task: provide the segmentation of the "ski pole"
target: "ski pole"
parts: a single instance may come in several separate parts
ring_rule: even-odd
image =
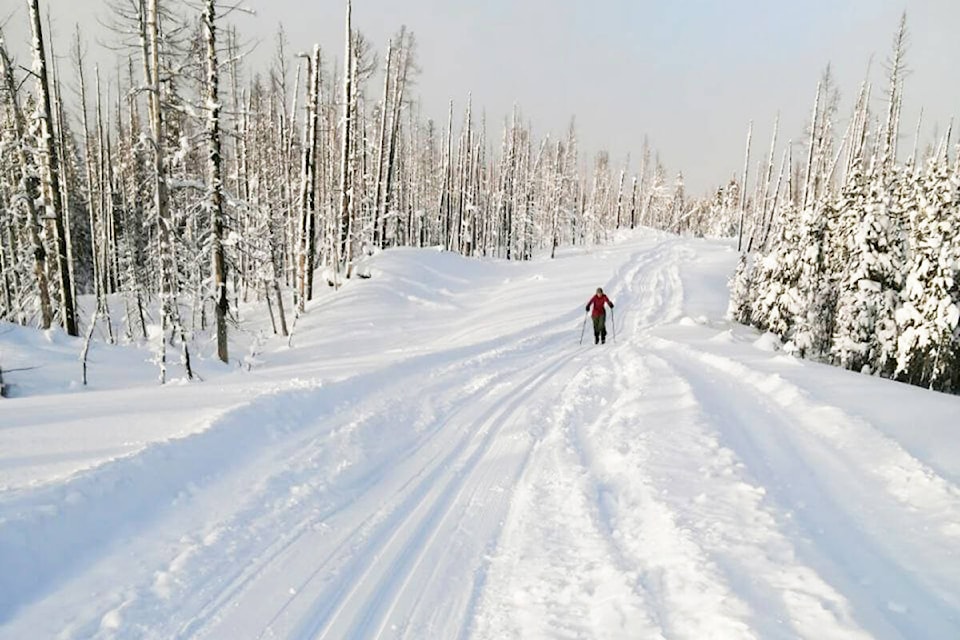
[[[610,313],[611,311],[611,323],[612,335],[614,343],[616,343],[616,330],[615,323],[614,310],[611,306]]]
[[[586,324],[587,320],[587,315],[585,312],[583,323],[582,325],[580,339],[579,344],[582,345],[582,342]]]

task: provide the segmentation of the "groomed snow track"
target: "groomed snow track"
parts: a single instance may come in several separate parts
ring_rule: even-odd
[[[699,252],[721,249],[652,234],[603,254],[553,266],[545,262],[532,279],[498,271],[482,280],[444,280],[435,317],[396,331],[392,356],[378,343],[355,370],[332,376],[306,366],[300,379],[269,378],[248,400],[232,402],[193,434],[162,441],[58,480],[5,490],[0,501],[0,637],[127,638],[679,638],[835,639],[960,637],[960,493],[955,475],[923,460],[868,418],[818,396],[816,389],[715,345],[731,330],[719,318],[691,320],[684,281],[697,275]],[[577,345],[583,303],[538,313],[528,307],[575,286],[574,301],[587,298],[603,268],[605,289],[615,302],[616,338],[604,346]],[[409,290],[408,301],[431,293]]]

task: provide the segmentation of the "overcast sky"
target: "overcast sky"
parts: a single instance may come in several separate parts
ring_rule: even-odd
[[[766,153],[774,116],[782,112],[781,138],[801,139],[820,74],[831,63],[841,91],[841,116],[845,119],[873,56],[871,78],[880,85],[900,15],[907,11],[909,40],[902,148],[912,148],[919,107],[924,106],[924,142],[945,129],[952,115],[960,113],[960,36],[960,0],[354,0],[354,26],[375,43],[382,59],[389,36],[405,25],[417,36],[420,74],[417,88],[427,115],[444,119],[449,99],[460,112],[469,92],[496,129],[516,102],[537,133],[562,133],[575,114],[583,150],[608,149],[619,162],[632,152],[635,169],[646,134],[671,173],[684,172],[689,192],[700,193],[742,171],[743,142],[749,121],[755,121],[754,160]],[[248,67],[259,67],[273,53],[277,25],[284,24],[292,51],[308,50],[316,41],[329,56],[342,57],[344,2],[332,0],[246,0],[256,17],[238,16],[234,19],[243,38],[261,42]],[[105,17],[105,0],[40,0],[53,11],[55,30],[68,36],[78,21],[90,41],[99,35],[96,17]],[[0,0],[0,17],[9,18],[5,31],[8,41],[27,40],[26,0]],[[883,98],[879,85],[873,93],[877,108]],[[371,95],[379,92],[379,84],[370,85]]]

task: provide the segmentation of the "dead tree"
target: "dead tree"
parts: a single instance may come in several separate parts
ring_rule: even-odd
[[[345,53],[343,91],[344,112],[343,113],[340,161],[340,181],[339,224],[338,238],[336,243],[337,251],[336,262],[338,270],[347,271],[349,260],[349,238],[351,201],[352,195],[350,186],[352,171],[351,136],[353,121],[353,93],[354,61],[352,41],[352,2],[348,0],[346,14],[345,39]]]
[[[306,122],[304,128],[301,155],[301,173],[299,207],[300,213],[298,262],[298,285],[297,308],[301,313],[304,309],[306,301],[312,298],[313,275],[316,250],[315,243],[317,200],[317,155],[319,144],[319,116],[321,89],[320,80],[320,47],[315,45],[312,55],[307,58],[308,78],[308,95],[306,109]]]
[[[216,47],[216,0],[207,0],[203,21],[205,30],[207,50],[207,144],[208,148],[207,165],[208,180],[206,205],[209,211],[211,230],[211,254],[218,358],[224,363],[228,362],[227,325],[228,304],[227,289],[227,267],[224,252],[224,201],[223,166],[220,119],[222,107],[220,103],[218,57]]]
[[[33,73],[36,81],[40,130],[40,148],[43,167],[43,192],[48,218],[53,227],[56,252],[56,271],[59,287],[61,320],[67,333],[72,336],[78,336],[75,304],[69,266],[66,233],[64,225],[64,208],[60,180],[60,166],[52,117],[46,58],[38,0],[27,0],[32,26]]]
[[[166,377],[166,347],[167,331],[181,333],[182,361],[189,379],[193,377],[188,346],[183,337],[183,331],[179,318],[178,300],[179,286],[173,255],[174,248],[173,225],[169,208],[169,191],[167,170],[164,158],[164,111],[160,67],[160,49],[161,45],[159,0],[148,0],[147,12],[142,21],[145,30],[144,37],[149,55],[145,63],[146,78],[149,96],[151,130],[153,154],[153,184],[155,213],[157,218],[160,267],[159,282],[161,306],[161,327],[159,361],[160,371],[160,382],[164,384]],[[140,5],[143,10],[143,0]]]

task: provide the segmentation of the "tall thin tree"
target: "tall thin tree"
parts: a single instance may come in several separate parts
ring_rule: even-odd
[[[44,40],[38,0],[27,0],[32,28],[33,71],[36,81],[41,152],[43,167],[43,193],[48,217],[53,225],[56,254],[56,271],[59,287],[61,321],[66,332],[73,336],[79,335],[76,317],[76,310],[68,260],[67,238],[64,223],[64,208],[60,180],[60,165],[56,143],[57,137],[54,131]]]
[[[208,149],[207,164],[208,183],[206,205],[209,211],[211,230],[210,250],[211,256],[218,358],[225,363],[229,361],[228,350],[227,317],[228,313],[227,278],[227,267],[224,248],[224,199],[223,166],[220,119],[222,108],[219,93],[219,73],[216,40],[217,0],[207,0],[203,20],[206,35],[207,55],[207,128],[206,132]]]

